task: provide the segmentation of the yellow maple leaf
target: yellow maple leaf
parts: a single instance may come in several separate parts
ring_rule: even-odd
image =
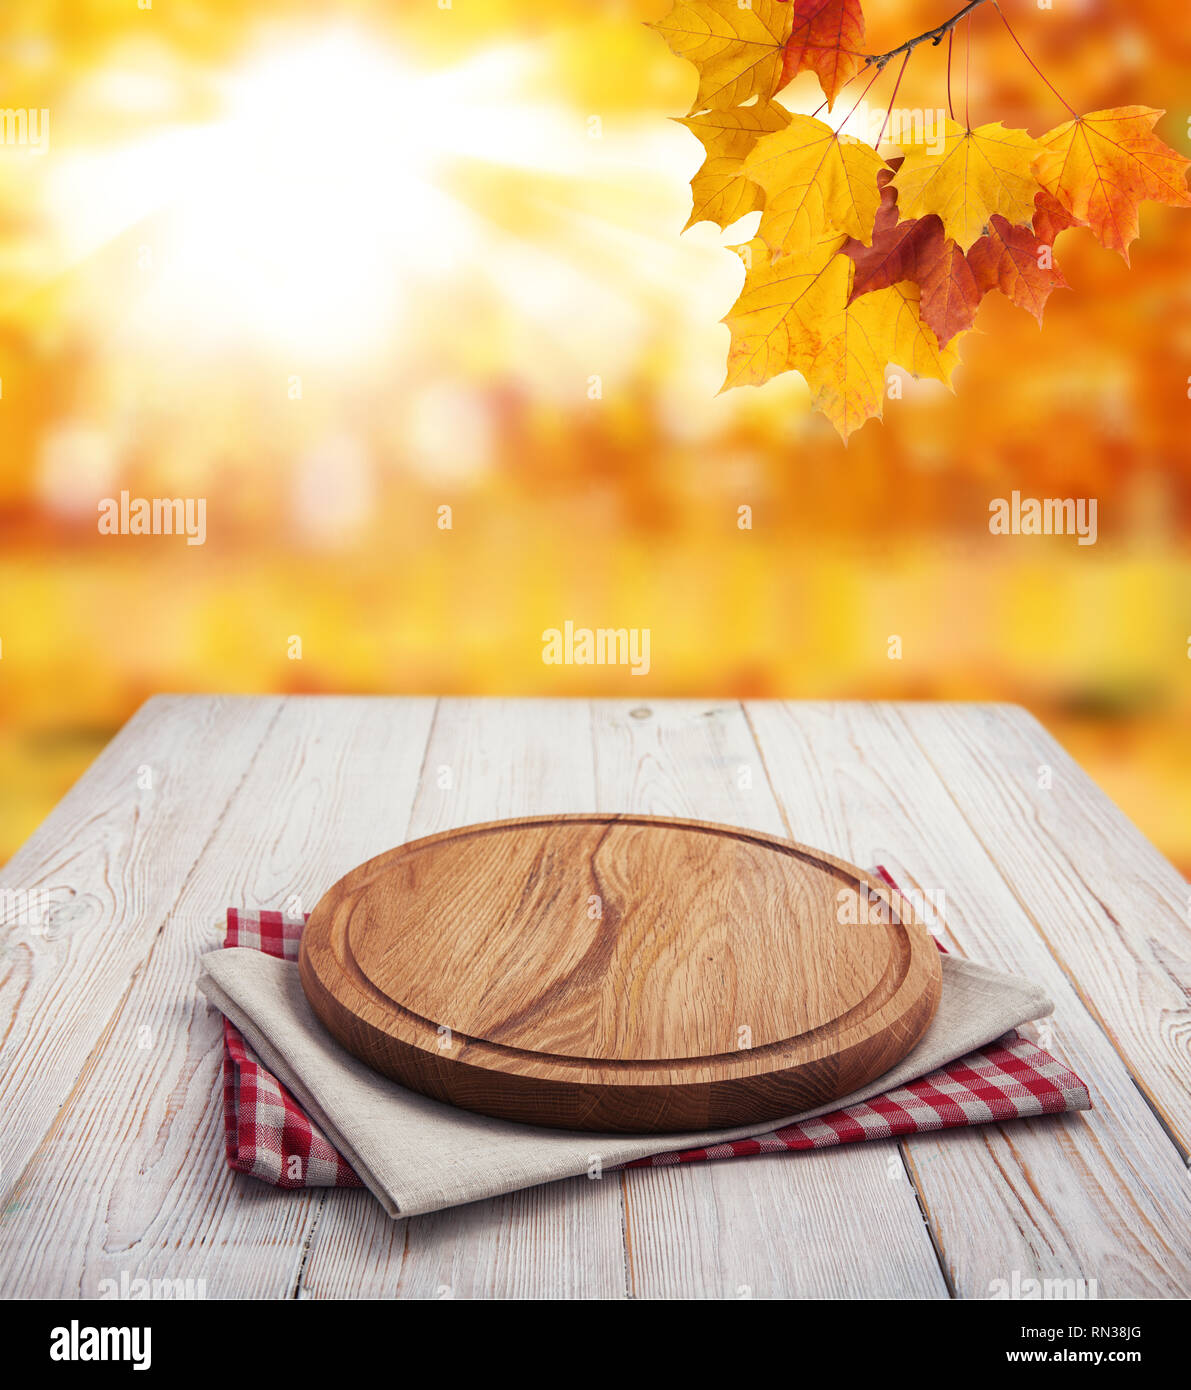
[[[724,320],[732,333],[724,388],[741,385],[760,385],[771,378],[811,361],[819,345],[818,324],[847,304],[851,277],[840,253],[848,238],[843,235],[822,237],[803,257],[775,255],[759,236],[737,250],[746,265],[745,283],[737,300]]]
[[[904,145],[905,160],[891,182],[898,192],[898,207],[903,220],[937,214],[942,220],[946,234],[965,251],[986,231],[993,213],[1002,215],[1011,225],[1029,224],[1034,212],[1034,200],[1040,186],[1033,166],[1043,147],[1025,131],[1009,129],[998,122],[971,129],[949,120],[945,122],[943,147],[937,150],[924,141]]]
[[[760,187],[742,174],[742,162],[763,135],[781,129],[790,119],[790,113],[778,103],[760,100],[755,105],[708,111],[678,120],[704,144],[706,159],[692,180],[693,207],[686,228],[706,219],[726,228],[741,217],[764,206],[764,195]]]
[[[848,137],[838,138],[832,127],[807,115],[795,115],[784,128],[760,139],[744,161],[744,173],[764,190],[766,197],[759,235],[773,251],[796,255],[803,254],[828,231],[844,232],[866,244],[871,243],[875,218],[882,197],[877,175],[888,167],[874,148]]]
[[[918,315],[919,289],[907,281],[865,295],[849,304],[855,263],[841,253],[846,237],[824,237],[802,256],[772,255],[759,236],[742,249],[748,269],[740,297],[724,320],[732,333],[725,386],[758,385],[788,370],[797,370],[807,379],[814,407],[826,414],[845,439],[869,419],[882,416],[886,385],[885,368],[892,362],[919,376],[933,376],[948,384],[959,359],[955,340],[944,349]]]
[[[889,363],[906,369],[915,378],[924,377],[941,381],[950,388],[954,371],[961,361],[957,345],[963,333],[956,334],[945,346],[940,346],[937,335],[922,319],[920,311],[921,287],[908,279],[889,287],[897,297],[887,302],[885,316],[889,345]]]
[[[780,0],[750,0],[742,6],[739,0],[677,0],[669,13],[651,26],[663,36],[674,53],[689,60],[698,71],[698,92],[690,111],[738,106],[755,96],[770,97],[783,85],[783,48],[792,24],[791,5]]]
[[[1153,135],[1153,127],[1164,112],[1152,108],[1133,106],[1096,111],[1065,123],[1040,138],[1041,152],[1033,165],[1040,184],[1076,219],[1087,224],[1103,245],[1120,252],[1128,265],[1130,244],[1139,236],[1138,204],[1145,199],[1180,206],[1191,205],[1186,183],[1188,161]]]

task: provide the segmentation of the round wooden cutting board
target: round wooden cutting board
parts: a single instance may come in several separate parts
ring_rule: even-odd
[[[760,833],[703,822],[593,813],[488,823],[430,836],[380,855],[345,875],[318,903],[302,936],[301,983],[316,1014],[345,1048],[374,1068],[423,1094],[492,1116],[561,1128],[644,1133],[738,1126],[788,1116],[843,1096],[887,1071],[915,1044],[935,1014],[942,982],[938,949],[905,900],[869,875],[829,855]]]

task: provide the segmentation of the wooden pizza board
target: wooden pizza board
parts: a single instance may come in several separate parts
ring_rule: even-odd
[[[792,1115],[848,1094],[888,1070],[918,1041],[935,1013],[941,987],[940,953],[907,901],[864,872],[821,852],[758,832],[695,821],[594,813],[530,818],[471,826],[416,840],[362,864],[334,885],[317,904],[302,937],[299,973],[312,1009],[341,1044],[373,1068],[421,1093],[467,1109],[515,1121],[580,1130],[651,1133],[738,1126]]]

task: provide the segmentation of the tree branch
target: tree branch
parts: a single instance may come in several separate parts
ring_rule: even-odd
[[[970,0],[961,10],[949,19],[935,28],[931,29],[885,53],[877,55],[866,55],[864,67],[875,65],[880,71],[895,57],[904,52],[908,57],[914,48],[928,40],[936,47],[955,27],[962,20],[986,0]]]

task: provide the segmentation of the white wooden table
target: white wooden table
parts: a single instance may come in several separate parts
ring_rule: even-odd
[[[0,1293],[8,1297],[96,1295],[104,1278],[193,1280],[210,1297],[987,1297],[994,1279],[1094,1279],[1100,1298],[1191,1293],[1191,939],[1187,885],[1025,711],[1004,706],[301,698],[156,697],[140,710],[0,876],[9,918],[0,958],[0,1192]],[[390,1222],[364,1191],[277,1191],[226,1169],[220,1118],[221,1021],[195,989],[198,956],[220,943],[216,923],[226,905],[307,909],[350,866],[401,841],[473,821],[592,808],[698,817],[790,836],[867,866],[881,861],[908,887],[945,893],[947,946],[1043,984],[1057,1004],[1045,1043],[1089,1083],[1096,1108],[1086,1113],[841,1148],[582,1178],[407,1221]],[[23,907],[59,903],[48,926]]]

